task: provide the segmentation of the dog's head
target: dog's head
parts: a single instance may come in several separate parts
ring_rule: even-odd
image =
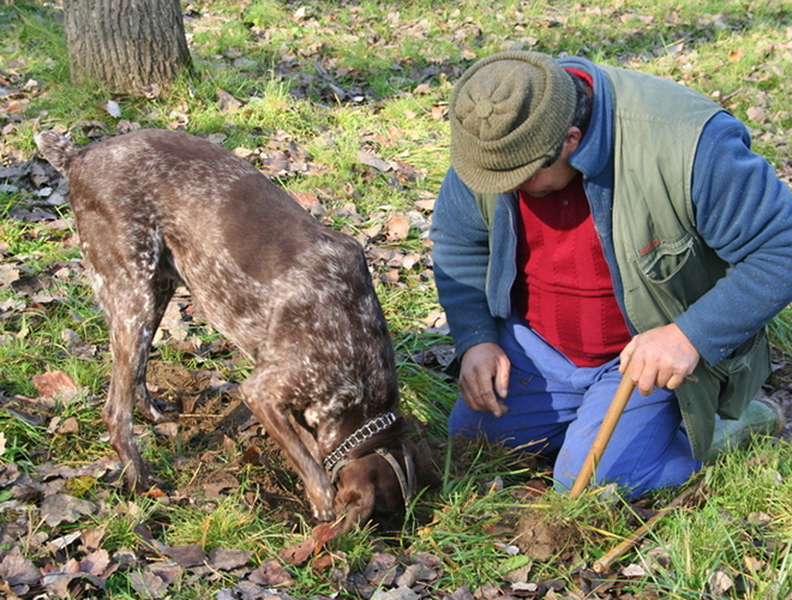
[[[337,516],[343,519],[342,530],[350,529],[355,523],[363,525],[370,522],[383,532],[400,530],[406,515],[407,507],[413,498],[424,489],[436,487],[439,482],[438,476],[412,442],[408,440],[391,449],[376,448],[362,449],[355,458],[351,458],[338,472],[336,482],[337,491],[334,502],[334,509]]]

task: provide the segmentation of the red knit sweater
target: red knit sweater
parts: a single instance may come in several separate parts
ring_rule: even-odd
[[[520,191],[518,237],[517,276],[513,293],[516,306],[533,328],[551,345],[563,353],[577,366],[597,366],[618,355],[631,337],[615,297],[611,277],[593,223],[580,175],[563,190],[536,199]]]

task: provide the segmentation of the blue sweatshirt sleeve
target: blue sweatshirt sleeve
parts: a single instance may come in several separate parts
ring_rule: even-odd
[[[495,321],[489,310],[486,294],[487,276],[490,254],[488,229],[479,211],[474,195],[451,168],[448,172],[441,187],[434,209],[430,234],[433,245],[432,253],[435,279],[440,302],[445,310],[451,332],[459,358],[473,345],[484,342],[498,342]]]
[[[724,260],[733,265],[716,285],[676,319],[676,323],[708,362],[715,364],[726,358],[792,301],[792,192],[776,175],[774,168],[763,158],[750,150],[750,137],[745,125],[726,113],[718,113],[705,125],[696,153],[693,176],[692,194],[697,230],[707,244]]]

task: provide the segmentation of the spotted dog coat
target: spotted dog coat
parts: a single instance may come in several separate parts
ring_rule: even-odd
[[[147,490],[151,479],[133,439],[133,404],[149,421],[163,420],[146,392],[145,375],[151,340],[177,284],[184,281],[209,322],[254,360],[255,369],[240,387],[247,405],[281,447],[303,480],[316,518],[325,522],[345,514],[348,522],[372,519],[394,527],[405,511],[397,474],[375,449],[388,448],[405,466],[415,447],[405,440],[403,418],[351,449],[336,477],[337,491],[321,461],[364,424],[388,413],[398,414],[398,388],[390,336],[359,243],[343,234],[322,226],[285,193],[244,160],[206,140],[180,132],[143,130],[116,137],[80,150],[65,137],[51,130],[37,137],[40,152],[67,178],[82,251],[92,273],[93,285],[108,320],[113,360],[111,381],[103,416],[113,445],[125,467],[125,482],[136,491]],[[418,486],[429,484],[431,474],[417,456]]]

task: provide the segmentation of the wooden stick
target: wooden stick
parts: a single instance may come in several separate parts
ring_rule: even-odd
[[[620,558],[635,546],[647,533],[653,525],[671,511],[683,504],[694,494],[697,492],[701,485],[701,479],[697,484],[689,488],[673,499],[669,505],[659,511],[648,520],[624,540],[614,547],[602,557],[595,562],[592,568],[598,574],[602,574],[608,571],[613,563]]]
[[[634,384],[630,377],[625,373],[613,398],[589,452],[574,483],[570,493],[572,497],[578,497],[587,486],[606,447],[609,442],[615,428],[634,389]]]

